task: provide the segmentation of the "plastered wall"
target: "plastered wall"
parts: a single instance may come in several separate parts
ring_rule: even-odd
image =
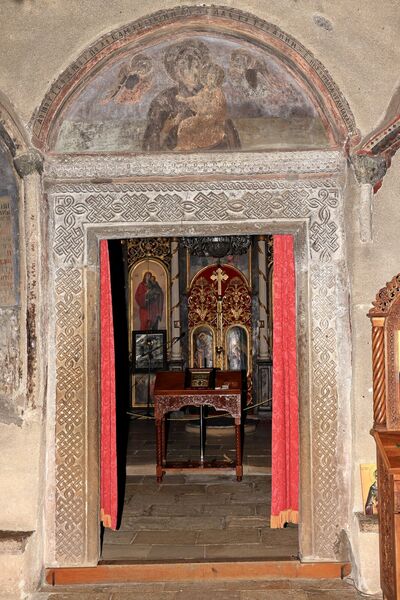
[[[398,38],[400,11],[396,1],[384,0],[378,4],[373,0],[338,0],[334,3],[327,0],[251,0],[244,2],[224,0],[226,5],[246,10],[280,27],[303,43],[325,66],[349,103],[361,133],[365,135],[376,127],[383,116],[395,89],[400,53]],[[370,325],[366,315],[376,291],[400,269],[400,238],[398,232],[398,198],[400,194],[400,156],[396,156],[382,186],[374,200],[374,234],[372,243],[361,243],[359,232],[359,188],[349,172],[346,204],[347,248],[351,285],[351,323],[353,347],[352,359],[353,373],[351,404],[353,427],[352,453],[353,475],[353,498],[349,535],[355,567],[355,582],[362,591],[376,592],[379,587],[377,534],[360,533],[352,512],[362,509],[359,463],[375,461],[375,448],[369,432],[372,422],[372,401]],[[8,98],[27,130],[32,116],[52,82],[87,46],[102,34],[151,12],[183,4],[193,5],[199,3],[191,0],[181,4],[174,0],[140,3],[124,0],[3,0],[0,4],[0,89]],[[0,501],[3,508],[0,515],[0,530],[40,530],[42,515],[42,483],[45,476],[44,447],[46,439],[42,423],[45,413],[39,401],[20,424],[0,424]],[[0,592],[10,599],[20,597],[23,589],[32,589],[39,579],[41,544],[40,534],[35,534],[35,553],[28,544],[25,557],[0,556]]]
[[[363,511],[360,480],[360,464],[375,462],[375,445],[372,437],[369,433],[373,422],[372,401],[371,340],[371,328],[370,321],[366,316],[377,291],[396,274],[400,271],[400,239],[398,229],[398,200],[400,192],[400,156],[396,155],[390,169],[385,177],[383,186],[373,198],[373,241],[369,243],[360,243],[359,230],[359,192],[353,178],[349,179],[347,212],[347,241],[350,277],[351,281],[351,314],[353,369],[352,419],[353,423],[353,512]],[[365,591],[379,590],[379,583],[377,566],[378,546],[378,534],[360,532],[357,519],[353,515],[351,528],[352,544],[356,566],[355,573],[359,588]]]
[[[400,18],[397,3],[392,0],[384,0],[378,4],[373,0],[336,0],[268,0],[226,0],[223,4],[248,11],[280,27],[303,43],[325,66],[349,102],[361,132],[365,134],[375,127],[385,111],[395,85],[394,75],[397,71],[400,57],[400,47],[398,43],[398,29]],[[50,84],[79,54],[82,50],[102,34],[152,12],[176,6],[202,4],[193,0],[178,2],[174,0],[135,2],[129,0],[68,0],[3,0],[0,5],[0,20],[2,31],[0,46],[2,69],[0,79],[1,90],[8,96],[22,119],[27,122],[42,99]]]

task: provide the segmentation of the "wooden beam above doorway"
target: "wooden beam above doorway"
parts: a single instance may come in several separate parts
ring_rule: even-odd
[[[93,567],[46,568],[45,579],[46,584],[52,586],[103,584],[111,583],[185,581],[229,579],[248,580],[257,578],[262,579],[328,579],[343,578],[351,573],[351,563],[342,562],[301,563],[297,560],[287,561],[273,560],[265,561],[205,562],[144,563],[107,564],[103,563]]]

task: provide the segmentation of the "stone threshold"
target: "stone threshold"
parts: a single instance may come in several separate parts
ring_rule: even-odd
[[[48,568],[45,573],[45,583],[53,587],[58,586],[140,582],[193,581],[228,579],[244,580],[259,579],[342,579],[351,573],[351,564],[346,562],[337,562],[303,563],[298,560],[266,560],[236,561],[191,562],[159,563],[160,562],[119,564],[100,564],[94,567]]]

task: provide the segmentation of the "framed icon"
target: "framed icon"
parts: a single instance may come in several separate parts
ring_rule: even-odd
[[[161,370],[166,370],[166,330],[152,331],[140,331],[136,330],[132,332],[132,341],[133,371],[136,373],[146,373]]]

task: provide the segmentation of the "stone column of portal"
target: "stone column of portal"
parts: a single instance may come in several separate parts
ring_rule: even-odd
[[[171,242],[171,253],[172,257],[171,264],[171,307],[170,311],[171,321],[171,328],[172,340],[180,336],[181,336],[179,303],[180,299],[179,292],[179,265],[178,242],[176,238],[173,238]],[[179,361],[182,359],[181,346],[180,340],[172,344],[171,353],[171,361]]]
[[[259,319],[260,323],[259,330],[259,359],[265,360],[270,358],[270,352],[268,343],[267,332],[268,315],[267,312],[267,287],[268,283],[267,276],[267,266],[266,243],[266,236],[258,236],[257,240],[258,258],[259,290]]]

